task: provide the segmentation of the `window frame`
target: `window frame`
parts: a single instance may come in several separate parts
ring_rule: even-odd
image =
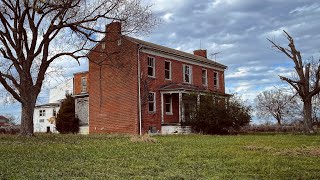
[[[219,89],[219,72],[215,71],[213,73],[213,85],[215,89]]]
[[[83,76],[82,78],[81,76],[81,92],[83,93],[87,92],[87,78]],[[86,79],[85,80],[85,81],[82,80]],[[84,82],[86,83],[83,83]]]
[[[156,92],[149,92],[148,95],[148,112],[149,114],[153,114],[156,113]],[[153,101],[150,101],[149,99],[149,95],[152,94],[153,94]],[[153,111],[150,111],[150,103],[153,103]]]
[[[39,117],[45,117],[46,116],[46,112],[45,109],[41,109],[40,111],[39,109]]]
[[[183,82],[188,84],[192,84],[192,66],[191,65],[183,64]],[[186,73],[186,69],[188,66],[189,70],[189,75],[188,73],[189,78],[189,82],[186,82],[186,78],[185,77]]]
[[[164,105],[165,107],[165,111],[166,115],[173,115],[172,102],[172,94],[165,94],[166,98],[165,96],[164,100],[165,99]],[[167,105],[171,106],[170,107],[170,112],[167,112]],[[168,104],[166,97],[168,97],[170,97],[170,100]]]
[[[172,80],[172,62],[168,60],[165,60],[165,67],[164,65],[165,73],[165,80]],[[169,63],[169,69],[166,69],[166,63]],[[169,71],[169,78],[166,77],[166,72]]]
[[[202,71],[202,85],[207,87],[208,85],[208,73],[207,69],[203,68]],[[203,83],[204,79],[203,73],[205,70],[205,83]]]
[[[57,112],[55,108],[52,110],[52,114],[55,118],[57,116]]]
[[[149,56],[147,58],[147,68],[148,66],[147,71],[148,77],[155,78],[156,77],[155,64],[155,57]],[[152,76],[150,75],[149,74],[149,69],[150,67],[154,69],[152,69],[153,71],[152,70],[153,74]],[[149,59],[153,59],[153,64],[152,62],[153,67],[149,65]]]

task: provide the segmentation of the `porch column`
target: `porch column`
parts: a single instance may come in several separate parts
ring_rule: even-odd
[[[197,94],[197,106],[200,106],[200,94]]]
[[[164,100],[163,93],[161,93],[161,123],[164,123]]]
[[[181,123],[182,119],[182,94],[183,93],[179,92],[179,123]]]

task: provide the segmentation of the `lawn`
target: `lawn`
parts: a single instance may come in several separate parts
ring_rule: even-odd
[[[30,138],[26,138],[15,136],[0,135],[0,179],[320,179],[320,136],[288,135],[257,135],[223,136],[189,135],[155,136],[156,143],[133,142],[127,136],[105,135],[86,136],[74,135],[40,135]]]

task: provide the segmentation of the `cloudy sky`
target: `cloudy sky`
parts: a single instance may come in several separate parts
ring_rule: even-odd
[[[226,73],[226,89],[227,93],[238,93],[244,99],[251,103],[256,95],[262,91],[277,86],[286,85],[278,79],[278,75],[289,75],[293,68],[293,63],[282,54],[272,49],[271,44],[267,41],[267,37],[283,45],[287,45],[286,39],[283,35],[282,30],[286,30],[295,38],[297,47],[302,53],[303,58],[306,59],[312,56],[318,59],[320,56],[320,2],[313,0],[238,0],[154,0],[146,2],[153,4],[153,12],[163,21],[148,36],[140,37],[139,38],[158,44],[192,53],[193,50],[201,48],[208,50],[208,54],[210,58],[228,66]],[[66,67],[70,69],[65,74],[65,78],[75,72],[87,69],[87,64],[84,60],[80,68],[76,63],[72,63]],[[0,113],[19,113],[19,105],[10,105],[0,106]],[[39,103],[45,103],[47,100],[47,89],[46,87],[40,95]],[[216,57],[210,55],[219,52]]]

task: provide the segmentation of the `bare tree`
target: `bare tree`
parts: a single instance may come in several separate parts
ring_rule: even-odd
[[[294,43],[294,39],[284,30],[284,34],[288,41],[289,41],[288,48],[283,47],[273,41],[268,39],[273,45],[273,47],[279,50],[283,53],[294,62],[295,66],[295,71],[296,75],[292,78],[280,76],[280,79],[286,82],[294,88],[299,95],[303,103],[303,112],[304,116],[303,120],[304,124],[304,129],[305,133],[314,133],[312,117],[312,97],[320,92],[320,83],[319,85],[320,78],[320,64],[318,63],[313,64],[309,62],[305,63],[303,62],[301,54],[296,48]]]
[[[264,91],[257,96],[255,100],[256,105],[255,107],[257,112],[257,116],[266,118],[271,116],[272,117],[276,120],[278,125],[282,125],[285,120],[287,121],[293,118],[300,112],[296,111],[296,109],[298,105],[296,100],[295,95],[290,94],[286,93],[283,89],[278,89],[274,90]]]
[[[157,23],[150,10],[150,6],[145,6],[138,0],[31,0],[0,0],[0,82],[5,89],[11,94],[14,99],[21,103],[22,107],[21,122],[21,135],[33,135],[33,113],[36,100],[41,90],[46,73],[50,65],[57,60],[63,58],[77,59],[86,57],[86,53],[104,36],[106,32],[105,25],[113,21],[120,21],[123,27],[121,31],[125,34],[147,31]]]

